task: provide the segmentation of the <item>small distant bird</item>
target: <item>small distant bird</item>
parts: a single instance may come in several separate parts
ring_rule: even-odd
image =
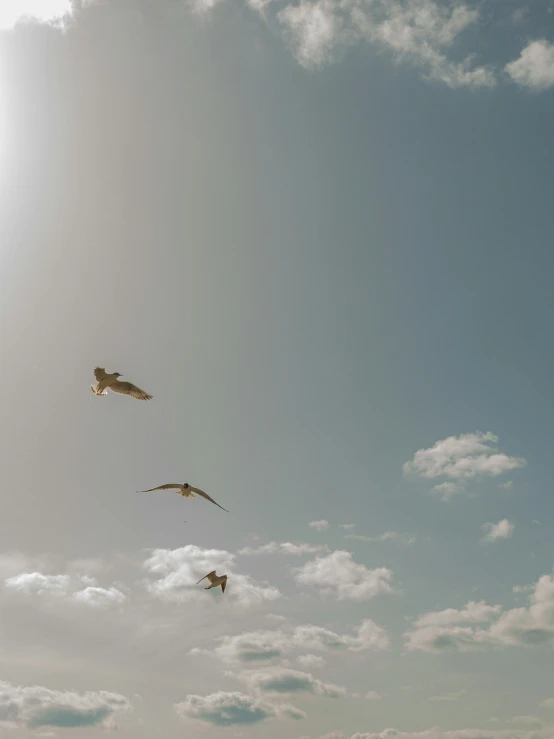
[[[226,585],[227,579],[227,575],[217,576],[216,572],[215,570],[200,579],[196,584],[198,584],[203,580],[207,578],[211,584],[204,589],[208,589],[215,588],[221,584],[222,592],[225,592]]]
[[[97,383],[91,386],[92,392],[99,396],[106,396],[108,389],[119,394],[127,395],[140,400],[148,400],[154,397],[133,384],[125,381],[118,381],[121,374],[117,372],[112,374],[106,373],[105,368],[96,367],[94,373]]]
[[[174,489],[176,492],[184,497],[193,498],[195,494],[200,496],[208,500],[228,513],[229,511],[218,504],[213,498],[203,491],[195,487],[190,486],[188,483],[180,484],[177,483],[173,484],[167,484],[147,490],[137,491],[138,492],[150,492],[160,490],[167,490]]]

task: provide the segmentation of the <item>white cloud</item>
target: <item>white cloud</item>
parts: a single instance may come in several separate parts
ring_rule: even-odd
[[[126,595],[118,589],[114,587],[108,589],[90,586],[73,594],[73,596],[77,601],[96,608],[105,608],[116,605],[120,605],[124,603],[126,599]]]
[[[240,726],[254,725],[273,718],[280,718],[301,719],[305,717],[305,713],[289,704],[274,704],[257,697],[248,696],[240,692],[225,692],[222,691],[205,696],[188,694],[185,701],[174,705],[177,715],[185,719],[193,719],[219,727]]]
[[[521,715],[510,718],[506,723],[508,723],[519,726],[526,726],[533,727],[537,728],[543,726],[543,721],[536,716],[530,715]]]
[[[18,22],[29,21],[54,25],[62,27],[73,15],[73,6],[71,0],[3,0],[0,4],[0,30],[12,30]]]
[[[356,42],[365,41],[387,50],[398,60],[406,60],[423,69],[428,78],[440,81],[451,87],[492,87],[495,83],[494,73],[489,68],[473,66],[471,56],[460,62],[451,62],[442,51],[451,46],[461,33],[478,21],[479,12],[460,1],[446,6],[431,0],[376,0],[366,3],[349,0],[303,0],[297,5],[288,5],[279,14],[279,19],[284,26],[299,62],[305,67],[317,67],[330,61],[337,48]]]
[[[467,692],[464,690],[457,691],[448,693],[436,696],[431,696],[429,699],[430,701],[445,702],[457,701]]]
[[[501,606],[489,606],[483,602],[479,603],[468,603],[466,607],[460,611],[453,609],[425,614],[414,623],[414,628],[406,634],[407,649],[435,652],[449,650],[466,651],[494,647],[517,646],[538,646],[554,643],[554,581],[552,575],[543,575],[537,582],[529,598],[530,603],[528,607],[514,608],[501,613]],[[486,622],[490,622],[486,628],[478,625]]]
[[[461,489],[466,480],[498,476],[506,472],[526,466],[526,460],[522,458],[512,457],[498,451],[495,445],[499,438],[491,432],[484,433],[476,432],[446,438],[435,443],[433,447],[418,450],[411,461],[405,463],[403,467],[405,475],[416,475],[429,479],[444,477],[449,479],[433,488],[445,501]]]
[[[217,639],[218,646],[210,650],[192,649],[191,653],[198,654],[205,653],[214,655],[225,662],[231,663],[235,662],[248,664],[264,662],[277,659],[293,651],[318,651],[337,650],[362,651],[371,650],[378,651],[387,650],[390,645],[386,631],[370,619],[364,619],[355,630],[355,635],[339,634],[329,629],[311,624],[302,625],[293,628],[248,632],[232,636],[224,636]]]
[[[430,729],[417,732],[400,731],[389,727],[381,732],[365,732],[352,734],[350,739],[469,739],[539,739],[539,736],[544,736],[535,731],[528,733],[515,732],[514,729],[500,730],[478,729],[472,729],[444,730],[439,727],[435,727]],[[552,736],[551,732],[546,732],[543,739],[548,739]]]
[[[490,620],[500,613],[501,609],[501,605],[490,606],[483,601],[477,602],[468,602],[463,609],[459,610],[451,608],[436,612],[430,612],[417,619],[415,623],[416,627],[439,626],[448,626],[458,624],[475,624]]]
[[[513,486],[513,481],[511,480],[509,480],[505,482],[499,484],[499,488],[507,489],[511,489]]]
[[[528,44],[522,51],[519,58],[507,64],[505,70],[514,83],[538,92],[554,87],[554,45],[543,39],[534,41]]]
[[[28,595],[66,597],[70,597],[71,591],[74,591],[71,596],[75,601],[94,607],[105,607],[121,604],[126,600],[126,596],[118,589],[114,587],[107,589],[98,586],[96,579],[87,575],[79,575],[71,576],[66,574],[48,575],[38,572],[22,573],[5,579],[4,586],[7,590]]]
[[[235,556],[225,550],[205,549],[191,544],[174,550],[162,549],[153,550],[151,556],[145,561],[144,566],[150,573],[162,576],[158,579],[147,583],[148,590],[155,596],[165,600],[178,602],[205,597],[206,593],[196,585],[198,580],[212,570],[217,570],[218,574],[229,574],[225,597],[243,607],[251,607],[278,599],[282,595],[277,588],[266,583],[259,583],[249,576],[233,572]]]
[[[394,531],[386,531],[381,534],[373,537],[369,536],[353,534],[346,534],[344,538],[351,540],[356,540],[372,542],[376,542],[393,541],[408,545],[414,544],[417,539],[415,535],[404,534]]]
[[[307,654],[305,655],[300,655],[296,661],[302,666],[309,669],[315,669],[322,668],[326,663],[324,658],[320,656],[311,654]]]
[[[0,720],[6,727],[23,728],[38,730],[46,727],[77,728],[94,726],[113,727],[116,714],[130,710],[129,701],[122,695],[105,691],[78,693],[69,691],[64,692],[37,686],[28,687],[16,686],[6,682],[0,682]]]
[[[306,543],[276,542],[271,542],[256,548],[246,547],[238,551],[238,554],[247,556],[269,554],[280,554],[292,556],[300,556],[318,553],[326,549],[326,547],[319,545],[311,545]]]
[[[263,693],[280,694],[310,693],[321,697],[338,698],[346,695],[346,690],[341,686],[323,682],[315,678],[311,674],[283,667],[269,667],[262,670],[254,670],[244,671],[237,674],[229,673],[249,686],[250,691]]]
[[[312,585],[320,588],[321,594],[334,596],[338,600],[350,600],[359,601],[366,600],[381,593],[390,593],[394,592],[390,582],[393,573],[385,567],[369,570],[365,565],[354,562],[350,552],[337,550],[326,556],[321,556],[307,562],[302,566],[295,569],[294,579],[300,585]]]
[[[339,527],[344,529],[347,530],[352,530],[355,528],[355,524],[340,524]]]
[[[328,521],[324,520],[316,520],[318,521],[313,521],[309,523],[309,526],[317,531],[324,531],[328,529],[330,525]]]
[[[542,707],[549,708],[554,708],[554,698],[549,698],[542,701],[538,704]]]
[[[286,29],[298,61],[304,66],[309,67],[320,66],[329,61],[332,50],[341,42],[345,41],[348,37],[342,18],[337,12],[337,3],[333,0],[317,0],[313,2],[303,0],[297,5],[288,5],[278,13],[279,19]]]
[[[482,529],[485,533],[484,541],[488,542],[494,542],[500,539],[511,537],[515,529],[515,525],[506,519],[504,519],[496,523],[487,523],[482,526]]]
[[[365,696],[365,700],[374,701],[378,701],[388,697],[388,693],[380,693],[376,691],[368,691]]]
[[[441,499],[446,502],[450,500],[453,496],[463,488],[463,484],[459,483],[448,482],[444,482],[434,486],[432,489],[432,492],[436,493]]]
[[[70,583],[70,579],[68,575],[47,575],[37,572],[31,573],[24,573],[5,579],[5,588],[31,594],[32,593],[40,594],[47,593],[62,595],[66,593]]]

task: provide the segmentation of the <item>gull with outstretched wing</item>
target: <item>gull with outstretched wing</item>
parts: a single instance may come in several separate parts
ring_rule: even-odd
[[[214,570],[199,580],[196,584],[198,584],[203,580],[207,578],[211,584],[204,589],[210,589],[216,587],[221,586],[223,592],[225,592],[226,585],[227,579],[227,575],[217,576],[216,571]]]
[[[181,484],[175,483],[170,483],[150,489],[136,492],[149,492],[161,490],[173,490],[184,497],[192,498],[196,495],[201,496],[227,512],[230,512],[218,504],[213,498],[203,491],[186,483]]]
[[[94,374],[97,381],[95,385],[91,385],[91,389],[93,393],[99,396],[106,396],[108,389],[119,394],[127,395],[140,400],[150,400],[153,396],[147,393],[130,382],[118,380],[121,375],[120,373],[106,373],[105,368],[95,367]]]

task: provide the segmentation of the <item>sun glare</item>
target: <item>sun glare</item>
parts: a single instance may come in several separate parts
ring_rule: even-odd
[[[19,21],[30,20],[42,23],[61,23],[72,14],[72,4],[71,0],[0,0],[0,30],[11,30]]]

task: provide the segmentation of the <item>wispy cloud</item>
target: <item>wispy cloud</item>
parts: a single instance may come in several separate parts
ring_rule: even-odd
[[[483,532],[485,532],[484,541],[491,543],[499,540],[511,537],[515,529],[515,525],[507,519],[503,519],[497,523],[485,523],[482,527]]]
[[[415,535],[403,534],[392,530],[386,531],[381,534],[374,536],[369,536],[354,534],[346,534],[344,538],[351,540],[355,540],[373,542],[377,542],[394,541],[406,545],[410,545],[416,542],[417,538]]]
[[[364,696],[365,700],[372,701],[377,701],[382,700],[387,697],[388,697],[388,694],[383,692],[372,691],[368,691]]]
[[[466,692],[465,690],[457,691],[435,696],[432,696],[428,699],[431,701],[445,702],[458,701]]]
[[[256,547],[246,547],[238,551],[239,555],[247,556],[262,555],[280,554],[292,556],[298,556],[314,554],[324,551],[326,547],[319,545],[312,545],[305,543],[277,542],[268,542],[270,543]]]
[[[422,69],[426,77],[443,83],[451,87],[493,87],[496,81],[494,72],[488,67],[474,65],[472,55],[459,62],[449,60],[445,52],[464,31],[478,22],[479,11],[460,2],[444,5],[431,0],[379,0],[369,3],[335,0],[303,0],[297,5],[288,5],[277,15],[285,29],[296,57],[304,67],[319,67],[333,60],[338,50],[354,43],[365,42],[386,50],[398,61],[406,61]]]

